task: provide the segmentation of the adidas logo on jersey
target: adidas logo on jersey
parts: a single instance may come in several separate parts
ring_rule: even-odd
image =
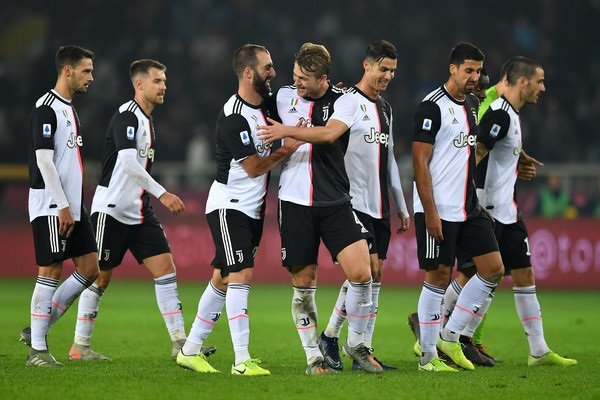
[[[295,107],[293,107],[287,112],[290,113],[297,113],[297,111]]]
[[[368,115],[365,115],[362,120],[365,121],[370,121],[370,117],[369,119]]]
[[[455,118],[453,118],[452,124],[457,124],[460,122]]]

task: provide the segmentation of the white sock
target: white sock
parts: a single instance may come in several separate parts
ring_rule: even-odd
[[[158,306],[165,322],[168,331],[172,341],[180,340],[186,338],[185,329],[182,311],[182,305],[179,299],[177,290],[176,273],[170,273],[155,279],[155,290]]]
[[[248,350],[250,330],[249,327],[248,304],[248,298],[251,285],[238,283],[230,283],[227,285],[226,302],[226,307],[230,331],[233,347],[235,354],[235,359],[234,366],[244,362],[251,358]]]
[[[418,313],[420,329],[420,337],[419,339],[422,352],[422,357],[421,364],[426,364],[438,356],[436,346],[442,321],[441,312],[441,303],[445,292],[444,288],[438,287],[424,281],[418,304]]]
[[[457,300],[454,311],[445,327],[441,333],[443,339],[449,341],[458,341],[461,332],[481,308],[486,300],[491,294],[497,286],[497,282],[489,282],[485,280],[477,273],[468,282],[462,290]]]
[[[472,338],[475,332],[479,326],[483,319],[493,299],[495,293],[493,293],[487,298],[486,298],[483,304],[479,310],[474,316],[461,333],[463,335]]]
[[[460,284],[457,280],[453,280],[447,289],[442,300],[441,308],[443,321],[442,322],[442,326],[446,325],[453,311],[456,304],[458,298],[462,290],[462,286]]]
[[[381,282],[372,282],[372,306],[370,312],[368,321],[367,326],[364,337],[364,345],[368,348],[372,348],[372,339],[373,335],[378,312],[378,300],[381,286]]]
[[[48,329],[53,326],[56,321],[61,317],[83,291],[93,283],[87,279],[77,271],[74,271],[57,289],[54,294],[52,300],[52,305],[53,307]]]
[[[372,306],[372,292],[371,288],[372,282],[371,280],[365,283],[358,283],[349,281],[349,285],[346,300],[346,307],[348,318],[348,338],[347,342],[350,347],[355,347],[360,344],[364,344],[364,335],[367,328],[368,321]]]
[[[316,287],[299,287],[293,286],[293,295],[291,309],[294,322],[307,358],[307,363],[310,365],[318,359],[323,357],[318,347],[317,336],[317,309],[315,299]]]
[[[49,327],[49,322],[52,312],[52,297],[58,285],[58,280],[40,276],[38,275],[31,300],[30,310],[31,318],[31,347],[36,350],[42,351],[47,349],[46,337]]]
[[[329,338],[335,337],[339,338],[340,332],[343,325],[347,318],[346,308],[345,305],[349,282],[346,280],[341,287],[333,310],[328,324],[324,332],[326,336],[331,337]]]
[[[535,285],[524,287],[513,287],[516,309],[528,339],[530,350],[530,354],[535,357],[540,357],[550,351],[545,341],[543,329],[543,325],[540,306],[537,298]]]
[[[75,332],[74,343],[79,345],[90,346],[90,343],[97,316],[99,305],[104,289],[95,284],[93,284],[82,292],[79,300]]]
[[[218,289],[210,282],[199,301],[197,314],[185,344],[182,349],[183,354],[190,356],[199,354],[204,340],[209,336],[221,315],[221,312],[226,300],[226,293]]]

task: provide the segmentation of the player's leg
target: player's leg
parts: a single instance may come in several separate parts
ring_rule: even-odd
[[[534,271],[531,265],[527,229],[523,220],[520,217],[517,223],[506,226],[506,238],[500,243],[502,253],[513,281],[513,290],[516,310],[527,337],[529,348],[529,357],[528,362],[529,366],[544,365],[552,365],[567,366],[577,364],[576,360],[562,357],[550,350],[545,340],[541,308],[537,296]]]
[[[111,282],[113,269],[120,265],[127,249],[130,228],[107,214],[95,212],[91,217],[91,226],[95,235],[95,241],[98,251],[95,260],[100,270],[98,278],[87,288],[82,292],[79,300],[74,340],[69,352],[69,360],[75,361],[100,360],[109,360],[109,358],[91,350],[91,340],[99,312],[100,300]]]
[[[82,209],[80,221],[75,222],[73,231],[67,242],[66,248],[68,256],[72,258],[75,265],[76,269],[57,289],[53,297],[53,312],[49,322],[50,327],[60,318],[85,289],[91,285],[98,276],[99,273],[97,248],[93,229],[86,211]]]
[[[158,219],[154,214],[146,215],[142,224],[130,226],[129,245],[129,249],[139,263],[143,263],[154,279],[156,299],[172,343],[172,358],[175,359],[179,350],[185,342],[186,336],[181,302],[177,290],[177,284],[176,269],[169,244]]]
[[[227,280],[222,277],[220,267],[215,267],[211,280],[199,300],[197,313],[186,341],[176,358],[177,364],[185,368],[193,370],[197,372],[210,372],[219,372],[210,365],[202,351],[202,346],[204,342],[213,330],[221,315],[226,300]],[[217,263],[216,258],[213,263]]]
[[[349,282],[348,280],[345,280],[341,287],[329,320],[329,322],[326,328],[321,334],[319,338],[319,346],[326,362],[329,366],[337,370],[343,370],[343,364],[340,357],[339,348],[339,338],[342,327],[347,318],[347,314],[345,305]]]
[[[91,339],[96,322],[99,310],[100,301],[105,290],[109,285],[112,278],[113,269],[100,270],[99,276],[94,283],[84,290],[79,299],[76,324],[75,329],[74,341],[69,351],[68,359],[71,361],[80,361],[99,360],[110,361],[110,358],[96,352],[91,349]]]
[[[425,275],[422,289],[419,297],[417,310],[419,327],[419,339],[421,358],[418,367],[419,371],[446,372],[455,372],[456,369],[449,367],[439,358],[436,346],[442,322],[441,309],[442,300],[451,275],[451,268],[447,265],[452,265],[455,257],[454,249],[456,240],[456,224],[442,221],[442,227],[445,240],[439,244],[427,231],[423,213],[416,213],[414,217],[415,223],[415,233],[417,241],[417,251],[420,270],[424,270]]]
[[[457,300],[455,309],[446,325],[442,330],[440,334],[441,339],[438,343],[438,347],[448,355],[457,365],[470,370],[474,369],[473,364],[465,358],[459,343],[460,333],[480,309],[486,300],[495,289],[504,271],[502,260],[490,221],[483,216],[477,216],[462,223],[457,240],[457,247],[461,250],[461,254],[472,257],[478,272],[463,288]]]
[[[319,229],[321,238],[335,260],[337,259],[349,282],[346,300],[346,307],[348,318],[348,338],[343,347],[345,353],[360,364],[363,370],[370,373],[382,373],[382,368],[373,358],[368,348],[364,344],[364,337],[372,304],[372,298],[371,287],[372,283],[368,244],[365,238],[373,237],[360,221],[349,205],[341,205],[339,206],[323,208],[319,210]]]
[[[291,281],[293,290],[291,305],[291,314],[303,348],[305,352],[307,363],[306,374],[313,375],[329,374],[337,372],[326,364],[318,344],[317,307],[315,299],[317,279],[317,259],[320,240],[315,222],[317,210],[285,201],[280,201],[278,214],[282,246],[281,250],[282,264],[292,275]]]
[[[25,328],[21,333],[21,339],[31,348],[25,365],[46,367],[63,366],[49,353],[46,339],[53,307],[52,299],[57,288],[62,270],[62,262],[66,257],[66,238],[62,238],[58,233],[58,218],[54,216],[44,216],[33,219],[32,224],[36,261],[38,265],[38,274],[31,299],[30,308],[30,327]]]

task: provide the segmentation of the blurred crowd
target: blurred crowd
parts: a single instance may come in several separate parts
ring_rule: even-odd
[[[99,161],[106,125],[118,106],[129,99],[133,94],[127,71],[132,59],[154,57],[168,66],[166,103],[154,115],[158,137],[157,161],[187,162],[190,171],[213,170],[213,129],[220,107],[235,90],[236,82],[231,69],[232,52],[246,42],[262,43],[271,51],[278,76],[271,82],[274,89],[291,82],[293,54],[305,40],[324,44],[331,51],[333,62],[331,80],[351,85],[361,76],[361,61],[368,42],[383,38],[395,43],[400,55],[396,77],[385,95],[394,109],[394,131],[397,155],[401,162],[409,157],[414,111],[423,96],[447,79],[449,50],[459,41],[469,41],[480,47],[486,55],[486,68],[494,84],[504,60],[515,55],[524,55],[542,63],[546,72],[546,91],[538,105],[524,108],[522,117],[526,152],[547,163],[568,162],[597,162],[600,158],[600,142],[597,138],[600,116],[600,52],[595,40],[595,24],[600,18],[600,0],[535,0],[526,2],[511,0],[433,2],[381,0],[366,1],[360,0],[307,1],[292,4],[280,1],[239,0],[228,2],[214,0],[152,1],[82,0],[60,4],[44,1],[4,3],[0,23],[0,163],[26,163],[29,115],[35,100],[56,81],[53,60],[58,45],[74,43],[90,49],[96,53],[94,76],[95,81],[87,94],[76,98],[75,103],[83,126],[85,159]]]

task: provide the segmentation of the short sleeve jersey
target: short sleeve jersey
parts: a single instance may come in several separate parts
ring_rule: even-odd
[[[349,183],[344,164],[344,155],[348,142],[348,131],[331,144],[315,144],[307,143],[300,146],[283,164],[279,187],[279,199],[305,206],[315,207],[332,206],[350,202],[349,189]],[[295,86],[285,86],[279,89],[276,96],[277,110],[283,124],[289,126],[294,126],[301,120],[307,121],[313,126],[325,126],[330,119],[336,119],[350,127],[355,123],[358,116],[358,105],[354,96],[330,85],[326,93],[317,99],[299,97]]]
[[[515,198],[515,186],[517,178],[517,165],[522,146],[522,135],[519,114],[503,96],[492,103],[480,122],[477,141],[482,143],[490,150],[488,156],[481,160],[476,171],[477,192],[481,205],[486,208],[495,219],[505,224],[509,224],[517,222],[518,207]]]
[[[388,162],[395,162],[393,151],[392,118],[392,111],[389,103],[379,96],[376,100],[371,99],[356,87],[352,87],[347,91],[356,98],[359,105],[359,119],[350,129],[348,145],[345,155],[345,165],[350,183],[350,192],[352,205],[354,209],[378,219],[389,218],[390,214],[390,207],[388,181]]]
[[[65,194],[71,211],[76,221],[80,221],[82,204],[82,185],[83,167],[79,148],[83,145],[83,139],[80,135],[80,124],[78,116],[70,101],[63,98],[56,91],[51,90],[38,99],[32,112],[30,122],[29,159],[29,175],[30,187],[28,204],[30,221],[41,216],[58,215],[58,206],[48,191],[38,167],[35,151],[39,149],[47,149],[55,151],[53,160],[59,176],[60,183]]]
[[[248,175],[241,164],[243,160],[255,154],[260,157],[265,157],[270,155],[272,148],[272,143],[266,144],[257,137],[257,126],[268,125],[267,119],[270,115],[267,101],[259,106],[249,104],[236,94],[230,97],[223,107],[217,120],[216,131],[217,146],[216,150],[217,176],[210,189],[206,205],[206,214],[218,209],[234,209],[244,213],[251,218],[260,219],[264,216],[264,201],[267,191],[269,172],[253,178]]]
[[[136,149],[136,161],[150,174],[155,156],[156,135],[151,115],[147,116],[135,100],[130,100],[119,107],[111,119],[108,127],[105,140],[101,179],[96,189],[92,204],[92,213],[97,212],[106,213],[124,224],[131,225],[142,224],[144,219],[153,212],[150,203],[149,195],[140,185],[125,172],[123,160],[118,154],[121,149]]]
[[[478,204],[474,186],[475,150],[477,127],[477,115],[478,99],[473,95],[467,95],[464,101],[459,101],[452,97],[443,86],[427,95],[417,108],[414,120],[414,133],[413,141],[428,143],[434,145],[429,165],[434,202],[441,219],[451,222],[458,222],[465,221],[477,208]],[[414,212],[424,212],[415,181],[413,193],[413,200]]]

